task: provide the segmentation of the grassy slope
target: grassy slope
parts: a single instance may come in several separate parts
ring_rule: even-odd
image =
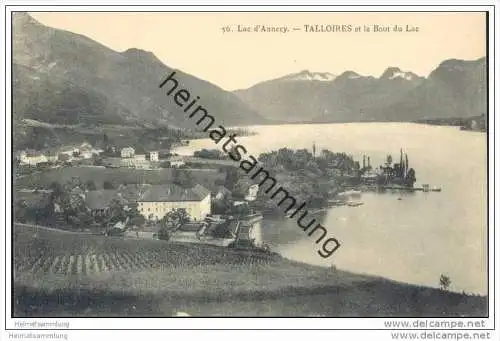
[[[91,180],[101,189],[104,181],[113,181],[120,184],[124,182],[131,184],[139,183],[158,184],[163,184],[173,179],[173,169],[164,169],[146,170],[127,168],[110,168],[88,167],[63,167],[61,168],[48,170],[21,177],[15,180],[15,185],[20,188],[36,188],[41,187],[48,188],[52,182],[66,183],[74,177],[78,177],[84,183]],[[214,171],[196,170],[187,170],[194,180],[199,184],[208,186],[213,184],[216,180],[224,180],[225,174]]]
[[[159,241],[126,239],[66,233],[16,225],[14,229],[14,265],[15,271],[14,316],[170,316],[176,311],[186,311],[193,315],[258,316],[262,315],[285,316],[306,316],[310,315],[341,316],[486,316],[486,298],[463,295],[399,283],[383,279],[316,267],[283,259],[277,255],[252,252],[239,252],[216,247],[176,244]]]

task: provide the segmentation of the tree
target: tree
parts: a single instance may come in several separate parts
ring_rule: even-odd
[[[126,214],[129,219],[129,224],[133,226],[141,226],[145,224],[146,220],[144,216],[142,215],[138,209],[138,204],[136,203],[131,203],[127,205],[127,207]]]
[[[439,280],[440,288],[443,290],[448,290],[451,284],[451,279],[447,276],[443,274],[442,273]]]
[[[78,187],[80,187],[81,188],[83,184],[80,178],[76,176],[74,176],[68,181],[67,185],[72,189]]]
[[[49,188],[52,192],[51,193],[51,198],[53,198],[60,197],[63,193],[64,192],[63,187],[60,183],[56,182],[52,182],[49,187]]]
[[[109,141],[108,135],[105,133],[104,132],[103,138],[104,150],[107,150],[108,145]]]
[[[161,222],[166,228],[172,232],[176,231],[186,223],[190,221],[190,217],[186,211],[186,210],[182,208],[178,208],[168,212],[162,219]]]
[[[416,178],[415,171],[413,168],[410,168],[407,173],[405,180],[407,186],[409,187],[413,187],[414,183],[416,182]]]
[[[191,219],[184,208],[180,208],[178,209],[174,209],[166,214],[160,221],[161,226],[158,235],[158,239],[163,240],[169,240],[172,233],[176,231]]]
[[[158,238],[159,240],[163,240],[168,241],[170,238],[170,233],[166,227],[163,226],[159,229],[158,234]]]
[[[393,159],[392,161],[392,157],[389,153],[389,155],[387,155],[386,162],[387,166],[391,166]]]
[[[192,177],[190,172],[185,170],[174,169],[173,172],[173,183],[182,187],[186,188],[190,188],[194,186],[194,182],[193,177]]]
[[[103,158],[101,157],[97,157],[99,158],[95,158],[93,162],[94,166],[103,166]]]
[[[27,222],[30,218],[28,212],[28,206],[25,200],[17,200],[14,206],[14,214],[15,220],[20,222],[23,223]]]
[[[121,201],[117,199],[113,199],[108,208],[107,213],[108,220],[108,224],[115,224],[118,222],[126,220],[127,216],[127,212],[125,211],[124,206]]]
[[[103,188],[106,189],[115,189],[116,187],[116,185],[112,182],[107,180],[103,182]]]
[[[96,186],[93,180],[88,180],[85,185],[86,189],[88,189],[90,191],[96,190]]]
[[[195,151],[193,154],[194,157],[196,157],[208,159],[226,159],[226,155],[222,152],[220,150],[214,149],[201,149],[203,150]]]
[[[224,182],[224,186],[231,191],[232,191],[238,179],[238,176],[237,169],[233,167],[226,167],[225,171],[226,173],[225,181]]]

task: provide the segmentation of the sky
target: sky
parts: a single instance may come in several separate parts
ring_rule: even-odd
[[[115,13],[111,12],[39,12],[30,14],[42,24],[82,34],[117,51],[123,51],[132,47],[151,51],[165,64],[211,82],[227,90],[246,88],[263,81],[306,70],[317,72],[329,72],[337,75],[349,69],[363,75],[380,76],[387,67],[394,66],[426,76],[444,60],[452,58],[471,60],[486,56],[486,21],[484,13],[369,13],[309,12],[293,13],[249,12],[245,13],[223,12],[202,13],[198,12],[142,12]],[[256,25],[271,27],[287,27],[290,32],[237,32],[237,25],[254,29]],[[334,25],[351,25],[351,32],[318,32],[308,28],[318,24],[318,29],[329,30]],[[374,31],[374,25],[389,27],[389,32]],[[394,25],[401,26],[402,32],[392,31]],[[231,28],[231,32],[222,32],[227,25]],[[361,32],[355,32],[356,27],[360,28]],[[367,26],[371,32],[363,31]]]

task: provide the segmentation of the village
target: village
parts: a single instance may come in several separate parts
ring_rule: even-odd
[[[250,182],[235,176],[234,163],[217,150],[206,150],[196,151],[193,156],[182,156],[163,150],[137,151],[133,146],[118,148],[104,139],[103,148],[95,147],[87,142],[78,145],[62,147],[58,150],[38,151],[25,150],[18,153],[16,164],[17,177],[20,181],[15,196],[16,221],[89,233],[130,238],[162,239],[177,242],[197,243],[231,247],[241,246],[262,249],[267,249],[262,240],[261,222],[264,214],[277,214],[276,208],[270,208],[270,201],[259,196],[259,187],[266,184],[267,178]],[[412,190],[416,179],[414,169],[409,167],[408,155],[400,150],[400,162],[393,164],[391,155],[387,156],[386,164],[373,168],[369,157],[364,156],[362,165],[344,153],[333,153],[327,150],[317,151],[314,143],[311,152],[304,150],[293,151],[284,149],[275,152],[262,154],[260,158],[263,164],[267,163],[278,179],[292,182],[301,179],[305,186],[298,186],[295,196],[308,200],[313,209],[332,206],[359,206],[364,203],[359,199],[362,190],[393,188]],[[51,174],[57,174],[49,184],[40,184],[35,177],[36,173]],[[23,177],[35,178],[30,189],[22,185]],[[309,185],[322,178],[323,185],[315,189]],[[288,166],[272,168],[272,164],[276,165],[276,159]],[[104,172],[106,176],[100,185],[95,182]],[[71,173],[71,177],[65,179],[61,174]]]
[[[150,184],[145,176],[142,183],[119,184],[105,180],[101,189],[91,180],[84,182],[76,176],[64,184],[56,182],[50,184],[49,189],[33,190],[20,189],[16,195],[16,220],[65,229],[71,227],[80,231],[133,238],[160,239],[180,242],[209,244],[227,247],[242,247],[259,248],[264,247],[261,240],[260,223],[262,215],[251,210],[249,203],[255,199],[258,188],[257,184],[248,188],[248,195],[240,200],[232,200],[231,191],[222,185],[215,184],[208,189],[200,184],[184,180]],[[231,163],[227,160],[212,160],[174,155],[161,159],[159,151],[150,151],[145,154],[136,154],[134,147],[124,147],[119,150],[113,146],[108,146],[105,150],[93,147],[85,142],[78,146],[63,148],[57,152],[47,152],[23,151],[18,154],[17,161],[20,168],[36,169],[40,172],[63,167],[78,168],[94,168],[127,169],[153,172],[164,168],[181,171],[187,167],[185,163],[210,163],[214,162],[220,166]],[[225,202],[224,214],[214,214],[213,208],[220,206],[220,202]]]

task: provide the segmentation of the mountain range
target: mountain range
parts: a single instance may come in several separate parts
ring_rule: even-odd
[[[82,35],[42,25],[26,13],[13,14],[12,38],[13,66],[13,120],[15,124],[28,119],[54,124],[110,124],[163,126],[193,128],[193,124],[172,100],[172,96],[167,96],[157,87],[174,68],[164,64],[150,52],[132,48],[122,52],[115,51]],[[473,62],[453,59],[442,62],[427,78],[395,67],[388,67],[380,77],[363,76],[353,71],[346,71],[337,76],[326,72],[311,72],[306,70],[257,84],[249,88],[232,92],[178,70],[176,77],[190,93],[199,96],[204,106],[220,123],[228,126],[262,124],[300,122],[412,121],[430,118],[457,117],[472,117],[486,112],[486,60],[482,58]]]
[[[353,71],[346,71],[337,76],[329,74],[305,71],[257,84],[247,89],[234,91],[242,100],[266,118],[279,121],[292,122],[351,122],[374,121],[412,121],[430,118],[459,117],[473,117],[486,112],[486,62],[484,57],[473,61],[466,61],[454,59],[444,61],[426,77],[422,77],[410,71],[404,71],[397,67],[388,67],[380,77],[363,76]]]

